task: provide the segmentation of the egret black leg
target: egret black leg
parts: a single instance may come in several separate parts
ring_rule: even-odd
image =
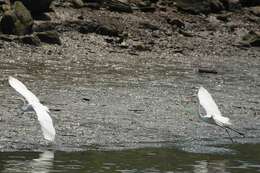
[[[200,116],[200,104],[199,102],[199,107],[198,112]]]
[[[201,113],[201,109],[200,104],[199,102],[199,107],[198,111],[200,118],[202,116]]]
[[[245,137],[245,134],[241,132],[239,132],[239,131],[234,129],[230,127],[225,127],[235,132],[244,137]]]
[[[229,136],[229,137],[232,142],[233,144],[234,142],[231,136],[230,135],[230,134],[226,128],[225,129],[225,130]]]
[[[226,127],[223,127],[217,124],[216,125],[218,126],[224,129],[225,129],[225,130],[227,133],[229,137],[233,144],[234,142],[231,136]]]

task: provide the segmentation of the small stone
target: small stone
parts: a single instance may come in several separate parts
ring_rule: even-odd
[[[252,7],[250,11],[256,16],[260,17],[260,6],[255,6],[257,7]]]
[[[177,26],[179,28],[185,28],[185,23],[179,19],[177,19],[167,18],[167,23],[171,25]]]
[[[124,41],[118,45],[120,46],[118,47],[124,48],[125,48],[125,49],[129,47],[129,45]]]
[[[2,6],[2,10],[5,11],[11,10],[11,8],[10,4],[3,4]]]
[[[102,4],[97,2],[87,2],[86,1],[85,6],[92,9],[96,9],[97,10],[101,8]]]
[[[36,33],[36,37],[37,35],[38,37],[41,41],[42,42],[48,43],[51,44],[56,44],[61,45],[61,41],[57,32],[55,31],[46,31],[44,32],[40,32]]]
[[[259,47],[260,45],[260,32],[252,31],[249,32],[249,33],[242,37],[242,44],[245,45],[249,45]]]
[[[0,39],[4,41],[11,42],[15,40],[16,40],[17,36],[13,35],[9,35],[1,34],[0,37]]]
[[[33,45],[36,46],[40,46],[41,42],[39,38],[37,36],[33,35],[28,35],[21,37],[20,40],[22,43],[27,44]]]
[[[206,14],[214,12],[218,12],[225,9],[224,5],[219,1],[221,0],[175,0],[176,6],[181,10],[188,12],[192,14],[195,14],[206,13]]]
[[[121,12],[132,13],[133,11],[131,7],[128,3],[127,1],[119,0],[112,0],[108,2],[107,1],[106,6],[108,6],[109,10],[114,11]]]
[[[224,22],[228,22],[230,20],[231,14],[232,13],[223,13],[225,14],[220,14],[216,16],[216,19]]]
[[[0,5],[7,4],[9,3],[8,0],[0,0]]]
[[[141,42],[134,42],[133,46],[134,50],[141,51],[149,51],[150,49],[150,48],[146,46]]]
[[[240,2],[242,5],[243,6],[255,6],[260,5],[260,1],[258,0],[240,0]]]
[[[145,12],[155,12],[156,11],[156,7],[155,4],[154,4],[149,1],[142,1],[138,3],[137,6],[139,7],[140,11]]]
[[[84,2],[81,0],[73,0],[71,1],[74,7],[77,8],[82,8],[84,6]]]
[[[240,0],[222,0],[222,2],[225,6],[226,9],[232,11],[236,10],[241,8],[241,5]]]
[[[112,24],[106,23],[102,23],[91,21],[87,21],[89,22],[86,22],[79,28],[79,32],[85,34],[90,33],[94,33],[102,35],[113,36],[119,36],[124,32],[117,27]]]
[[[48,22],[35,22],[32,29],[33,29],[34,32],[39,32],[50,31],[55,29],[55,25],[54,27],[53,23],[46,21]]]
[[[186,31],[182,29],[177,30],[179,31],[179,33],[186,37],[192,37],[195,35],[193,33]]]
[[[198,71],[200,73],[207,73],[214,74],[218,74],[218,71],[216,69],[208,68],[204,68],[206,67],[202,68],[199,68]]]
[[[143,27],[141,28],[149,29],[153,31],[161,29],[158,27],[160,26],[157,26],[148,22],[142,22],[139,24]]]

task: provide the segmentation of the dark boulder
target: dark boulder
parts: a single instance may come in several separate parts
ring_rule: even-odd
[[[4,34],[10,34],[21,35],[30,34],[32,31],[33,20],[31,14],[23,4],[22,2],[18,1],[16,1],[10,10],[5,11],[0,23],[1,29]]]
[[[20,1],[28,8],[31,13],[41,13],[50,11],[50,5],[53,0],[19,0]],[[11,0],[11,2],[13,2],[18,1],[16,0]]]

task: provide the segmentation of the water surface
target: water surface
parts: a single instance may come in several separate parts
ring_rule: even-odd
[[[95,150],[72,152],[56,151],[28,152],[6,152],[0,153],[0,171],[5,173],[32,172],[41,172],[45,173],[52,172],[98,172],[109,173],[113,172],[124,173],[159,173],[183,172],[206,173],[218,172],[225,173],[233,172],[240,173],[248,172],[253,173],[260,172],[260,144],[233,144],[232,146],[224,146],[233,152],[219,153],[197,154],[183,151],[172,147],[135,149],[111,151],[99,151]]]

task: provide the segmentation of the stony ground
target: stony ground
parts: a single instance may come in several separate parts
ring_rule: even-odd
[[[185,150],[200,152],[211,149],[216,150],[212,145],[231,143],[227,135],[223,130],[204,123],[199,120],[197,113],[198,104],[196,95],[198,87],[202,85],[210,91],[224,115],[230,117],[235,127],[246,134],[246,138],[242,138],[233,133],[234,140],[239,143],[252,143],[259,142],[260,108],[260,76],[260,48],[241,45],[241,37],[250,31],[258,29],[260,18],[253,16],[248,8],[235,12],[224,12],[220,14],[200,15],[192,15],[181,12],[173,8],[163,11],[158,10],[153,13],[136,12],[132,13],[120,13],[103,10],[92,10],[88,8],[75,9],[67,6],[61,6],[48,13],[52,21],[36,21],[37,25],[51,24],[53,28],[59,32],[62,45],[43,44],[38,47],[27,45],[13,41],[9,42],[0,40],[0,77],[1,83],[0,97],[2,101],[0,105],[1,110],[0,119],[0,147],[2,151],[13,150],[35,150],[47,146],[34,113],[27,113],[20,115],[19,110],[22,103],[15,91],[8,86],[7,79],[10,74],[22,81],[51,109],[57,131],[57,136],[55,144],[47,147],[63,150],[89,149],[93,148],[114,149],[151,146],[177,146]],[[88,21],[94,21],[110,28],[116,32],[116,36],[109,36],[101,32],[85,33],[81,31]]]

